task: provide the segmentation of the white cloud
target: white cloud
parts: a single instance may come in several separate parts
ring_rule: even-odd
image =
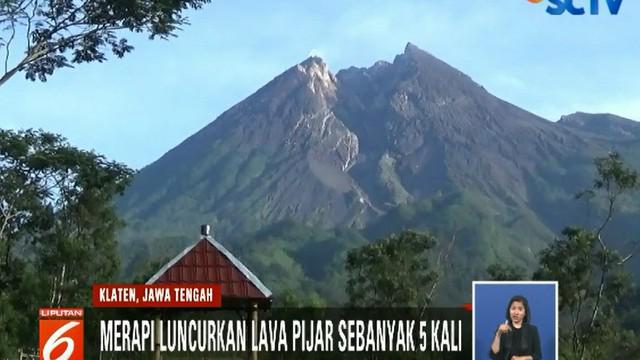
[[[325,52],[322,50],[315,48],[314,48],[310,50],[307,56],[310,57],[316,57],[325,58]]]

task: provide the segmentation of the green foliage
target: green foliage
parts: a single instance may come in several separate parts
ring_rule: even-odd
[[[163,266],[170,261],[171,261],[172,257],[167,257],[160,259],[151,261],[141,262],[143,265],[135,274],[131,282],[135,284],[144,284]]]
[[[238,182],[237,186],[239,190],[244,189],[248,185],[255,179],[262,174],[265,169],[267,162],[268,158],[265,154],[261,154],[256,152],[250,156],[248,160],[242,166],[237,176]]]
[[[511,265],[495,264],[491,264],[487,269],[487,273],[489,274],[490,280],[497,281],[518,281],[526,279],[526,270],[519,266]]]
[[[637,358],[640,350],[640,335],[632,330],[623,327],[619,315],[612,311],[604,312],[602,317],[598,319],[593,328],[584,338],[584,344],[587,350],[584,359],[608,359],[623,360]],[[566,353],[565,348],[562,353]]]
[[[29,130],[17,132],[0,130],[0,294],[0,307],[4,310],[0,320],[0,335],[7,338],[6,344],[33,346],[37,340],[33,331],[37,308],[43,306],[81,306],[89,304],[91,284],[111,280],[115,275],[119,266],[115,232],[121,225],[112,204],[113,197],[123,191],[133,172],[123,165],[108,161],[102,156],[72,147],[60,136],[40,131]]]
[[[267,226],[258,231],[246,233],[237,233],[230,237],[218,239],[257,275],[274,294],[277,306],[317,306],[330,304],[335,305],[345,302],[345,276],[343,270],[347,252],[366,243],[364,237],[357,231],[349,229],[340,229],[327,230],[302,224],[289,220]]]
[[[638,172],[627,167],[624,162],[619,153],[613,152],[606,157],[598,158],[595,161],[596,166],[599,177],[594,182],[594,189],[599,190],[604,189],[611,195],[618,195],[624,192],[638,187]]]
[[[438,247],[434,250],[438,252],[450,252],[449,260],[441,266],[442,276],[435,301],[439,303],[462,302],[470,296],[469,283],[473,280],[483,279],[487,274],[487,264],[500,263],[514,264],[525,269],[531,269],[537,265],[535,254],[545,246],[552,234],[530,210],[515,206],[506,206],[482,194],[469,190],[438,195],[394,208],[367,228],[366,233],[368,238],[378,238],[407,229],[429,231],[441,241]],[[455,263],[455,269],[450,266]],[[446,250],[451,246],[451,251]]]
[[[606,205],[606,213],[600,225],[594,231],[576,227],[567,227],[562,233],[563,237],[555,241],[540,253],[540,267],[534,274],[535,280],[557,280],[559,284],[560,309],[568,320],[561,332],[562,339],[561,356],[570,359],[599,359],[620,353],[622,349],[629,354],[638,347],[639,336],[631,329],[620,329],[622,323],[618,303],[632,287],[633,280],[624,267],[624,263],[631,258],[635,249],[627,255],[620,255],[603,236],[604,230],[611,222],[617,205],[624,195],[638,188],[638,172],[627,167],[618,153],[611,153],[605,157],[596,159],[595,163],[598,175],[594,182],[593,189],[579,193],[578,197],[587,196],[594,199],[601,195]]]
[[[290,289],[286,289],[276,294],[273,307],[278,308],[326,308],[328,304],[326,300],[321,295],[316,292],[302,296],[296,291]]]
[[[577,306],[588,296],[593,296],[592,292],[586,290],[591,288],[592,279],[593,248],[597,239],[591,231],[577,228],[566,228],[562,233],[564,238],[557,240],[540,253],[540,267],[534,274],[533,278],[537,280],[557,280],[560,285],[559,293],[560,301],[559,306],[561,311],[567,308],[573,311],[577,310]]]
[[[346,265],[346,270],[348,275],[347,290],[350,306],[367,307],[417,307],[422,308],[431,302],[432,289],[437,280],[437,273],[431,268],[430,253],[436,242],[434,237],[428,234],[411,231],[404,231],[397,235],[393,235],[349,252]]]
[[[339,229],[327,230],[302,224],[289,220],[270,225],[258,231],[249,233],[238,233],[233,236],[218,239],[257,275],[274,294],[275,301],[274,306],[281,307],[322,306],[344,304],[347,300],[345,290],[347,282],[347,275],[344,270],[348,252],[367,246],[368,241],[356,230],[348,229]],[[144,281],[154,272],[147,269],[157,269],[163,262],[154,261],[163,251],[150,250],[149,246],[139,246],[129,251],[138,266],[128,266],[137,274],[136,281]],[[397,249],[406,252],[410,251],[400,245],[411,246],[405,233],[396,245]],[[170,257],[179,252],[181,248],[165,251]],[[419,263],[421,258],[418,254],[415,265],[421,267],[429,263]],[[417,245],[416,250],[427,244],[422,243]],[[399,286],[407,286],[409,282],[401,282]],[[430,252],[426,250],[422,254],[426,256]],[[435,278],[435,273],[428,273],[431,277]],[[145,254],[155,254],[146,258]],[[188,240],[183,246],[189,246]],[[394,256],[401,257],[400,252]]]
[[[106,60],[105,52],[110,51],[118,58],[133,50],[133,46],[128,44],[127,39],[119,36],[121,30],[148,34],[151,39],[158,37],[165,39],[175,35],[176,31],[189,22],[182,12],[189,9],[198,9],[211,0],[156,0],[122,1],[113,0],[59,1],[48,0],[40,1],[9,1],[0,1],[0,48],[6,48],[7,54],[3,74],[0,78],[0,86],[17,72],[24,71],[27,79],[45,81],[56,69],[86,62],[102,62]],[[23,44],[24,56],[15,64],[9,66],[9,47],[20,39],[25,39]],[[16,37],[16,33],[25,32],[26,36]]]

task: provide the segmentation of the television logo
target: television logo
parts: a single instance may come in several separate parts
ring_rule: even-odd
[[[605,2],[611,15],[617,15],[620,9],[623,0],[547,0],[550,4],[545,11],[552,15],[561,15],[566,11],[573,15],[584,15],[586,12],[585,8],[573,3],[578,2],[589,3],[589,11],[591,15],[598,15],[600,12],[600,3]],[[532,3],[540,3],[545,0],[527,0]]]
[[[83,349],[83,309],[79,308],[40,308],[39,313],[39,360],[82,360],[84,352]]]

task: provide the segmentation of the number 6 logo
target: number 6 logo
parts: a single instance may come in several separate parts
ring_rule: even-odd
[[[73,353],[74,347],[74,342],[72,338],[68,337],[60,337],[64,334],[69,330],[75,327],[80,324],[78,321],[71,321],[54,332],[49,338],[45,344],[43,350],[43,356],[44,360],[69,360]],[[64,352],[55,359],[51,359],[51,352],[56,348],[63,343],[67,343],[67,347]]]
[[[40,320],[40,360],[81,360],[83,357],[83,331],[82,320]]]

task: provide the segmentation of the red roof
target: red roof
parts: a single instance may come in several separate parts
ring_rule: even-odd
[[[213,283],[221,285],[223,303],[225,299],[250,299],[263,300],[271,298],[272,293],[251,271],[218,242],[207,236],[202,238],[199,242],[187,248],[180,254],[166,264],[153,276],[148,280],[146,284],[176,284]]]

